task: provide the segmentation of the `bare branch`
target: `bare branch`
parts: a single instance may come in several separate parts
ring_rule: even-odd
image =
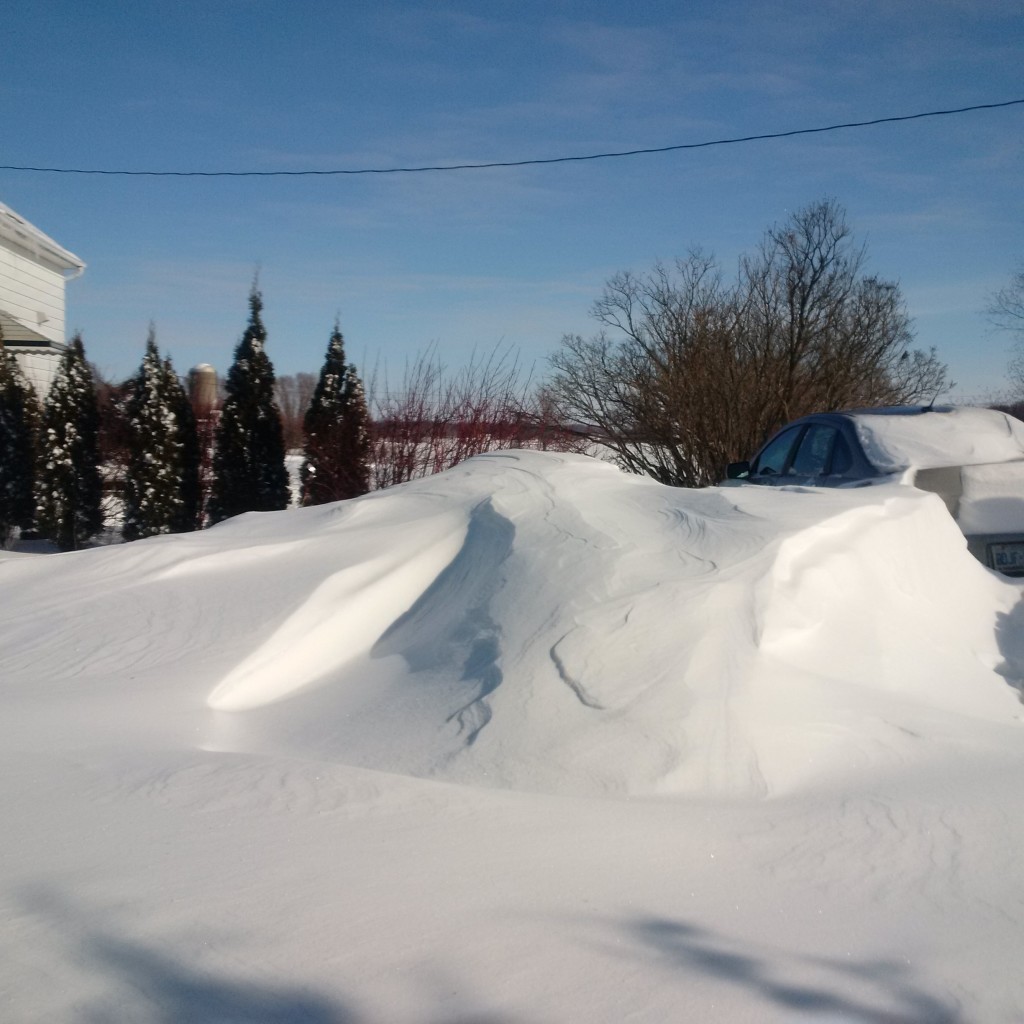
[[[715,482],[723,476],[726,464],[750,454],[771,431],[792,418],[816,410],[930,399],[945,381],[945,368],[932,353],[913,351],[909,320],[897,284],[862,276],[864,249],[855,248],[841,208],[826,199],[796,213],[785,225],[768,230],[756,254],[741,259],[736,284],[727,288],[714,261],[696,249],[669,268],[659,264],[644,278],[624,272],[612,278],[592,312],[605,330],[590,340],[569,334],[550,361],[553,372],[546,394],[561,414],[609,447],[625,468],[687,487]]]

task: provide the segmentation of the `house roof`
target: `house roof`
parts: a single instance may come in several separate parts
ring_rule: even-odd
[[[73,276],[78,276],[85,268],[85,262],[52,239],[3,203],[0,203],[0,243],[7,242],[29,252],[34,258],[63,270],[70,270],[75,272]]]

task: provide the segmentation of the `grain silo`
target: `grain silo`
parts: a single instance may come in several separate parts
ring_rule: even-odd
[[[190,370],[188,379],[189,387],[189,397],[198,420],[206,418],[219,406],[217,373],[212,365],[204,363],[196,366]]]

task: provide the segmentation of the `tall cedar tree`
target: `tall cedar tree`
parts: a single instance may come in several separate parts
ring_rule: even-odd
[[[163,364],[171,411],[178,424],[182,463],[180,515],[172,521],[171,533],[189,532],[203,528],[203,495],[202,472],[203,457],[199,425],[187,391],[167,358]]]
[[[51,539],[63,550],[77,549],[99,532],[103,524],[101,479],[99,467],[99,415],[94,380],[86,361],[81,336],[76,334],[64,353],[43,410],[40,440],[41,455],[37,486],[38,493],[37,526],[42,535]]]
[[[305,459],[301,471],[303,505],[314,505],[351,498],[367,493],[369,489],[370,440],[368,426],[369,417],[363,385],[353,365],[346,364],[343,337],[337,323],[329,341],[326,356],[312,401],[304,419]]]
[[[188,404],[182,387],[169,361],[161,359],[151,327],[141,367],[131,382],[126,407],[126,416],[130,437],[124,487],[124,538],[129,541],[159,534],[185,532],[196,528],[198,485],[198,446],[194,416],[184,414]]]
[[[288,506],[289,494],[282,426],[279,411],[274,400],[274,370],[265,350],[266,332],[261,319],[262,294],[254,287],[249,296],[250,318],[248,326],[236,350],[234,361],[228,373],[225,388],[226,396],[216,430],[212,488],[209,510],[210,523],[216,523],[244,512],[282,510]]]
[[[39,413],[35,392],[25,378],[12,355],[5,351],[0,333],[0,546],[4,545],[15,528],[27,529],[32,525],[35,513],[35,496],[34,491],[36,442],[39,425]]]

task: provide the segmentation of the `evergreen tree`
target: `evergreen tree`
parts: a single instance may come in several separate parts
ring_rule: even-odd
[[[371,452],[370,418],[364,385],[357,373],[355,365],[350,363],[348,367],[347,379],[344,394],[344,421],[346,427],[344,445],[345,457],[342,461],[346,467],[346,497],[354,497],[366,493],[370,490]]]
[[[196,529],[196,497],[198,493],[198,448],[194,417],[184,414],[188,403],[183,389],[168,360],[161,360],[152,327],[147,340],[146,352],[139,370],[130,383],[126,412],[130,440],[124,492],[124,538],[129,541],[153,535]]]
[[[31,527],[35,513],[34,481],[35,477],[35,453],[39,419],[39,412],[34,391],[23,375],[13,356],[4,349],[2,336],[0,332],[0,546],[4,545],[14,528],[26,529]]]
[[[171,414],[176,418],[181,446],[181,468],[180,483],[181,502],[178,515],[172,520],[170,533],[189,532],[202,528],[202,453],[197,419],[187,392],[182,382],[174,372],[170,360],[166,359],[164,365]]]
[[[369,459],[370,455],[369,418],[363,385],[353,365],[345,363],[343,336],[336,324],[329,341],[326,356],[312,401],[305,417],[305,459],[301,471],[303,505],[313,505],[355,497],[369,491]]]
[[[43,535],[55,541],[62,550],[76,549],[101,529],[103,522],[98,440],[99,415],[93,375],[86,363],[81,336],[76,335],[66,349],[44,406],[40,439],[41,459],[38,475],[37,526]]]
[[[225,385],[226,396],[216,430],[209,518],[214,523],[248,511],[271,511],[287,508],[289,493],[282,425],[274,397],[274,374],[272,365],[265,352],[266,332],[261,319],[262,297],[254,285],[249,297],[250,321],[236,351]]]

